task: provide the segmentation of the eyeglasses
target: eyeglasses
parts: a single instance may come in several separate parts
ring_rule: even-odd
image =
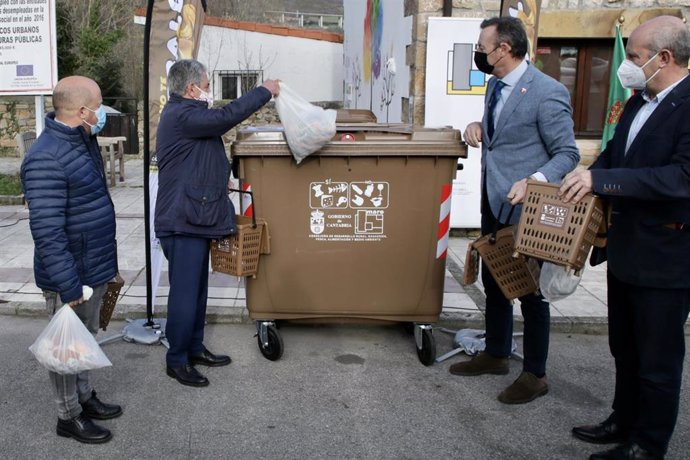
[[[478,44],[475,44],[474,47],[474,51],[476,52],[485,53],[488,55],[492,54],[494,52],[498,49],[500,48],[500,44],[493,49],[492,51],[488,52],[486,52],[482,45]]]

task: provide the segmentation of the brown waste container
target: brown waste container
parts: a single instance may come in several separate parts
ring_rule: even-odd
[[[283,353],[283,342],[273,320],[307,319],[328,320],[336,319],[377,320],[413,323],[418,355],[423,364],[430,365],[435,361],[435,345],[430,324],[439,320],[443,300],[447,239],[442,238],[449,221],[451,187],[459,157],[466,157],[466,146],[462,143],[459,131],[451,129],[428,129],[406,125],[380,125],[373,123],[340,124],[333,140],[297,165],[289,150],[280,126],[251,127],[241,131],[232,147],[233,161],[239,161],[239,175],[244,187],[252,187],[256,215],[266,220],[270,228],[271,254],[261,256],[257,278],[247,278],[246,297],[249,317],[257,322],[259,348],[266,359],[277,360]]]

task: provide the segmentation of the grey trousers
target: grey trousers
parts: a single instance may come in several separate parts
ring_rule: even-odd
[[[89,372],[87,371],[76,374],[70,374],[62,375],[49,371],[50,381],[55,393],[55,400],[58,411],[58,418],[68,420],[77,416],[82,412],[81,404],[91,398],[93,389],[89,381]],[[103,296],[107,289],[107,283],[93,288],[93,296],[87,301],[74,307],[74,311],[91,333],[95,336],[99,326],[100,308]],[[62,305],[58,294],[50,291],[43,291],[46,302],[46,307],[51,314],[55,313]]]

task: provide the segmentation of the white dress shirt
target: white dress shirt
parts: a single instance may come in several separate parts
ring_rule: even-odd
[[[645,101],[645,103],[636,114],[631,124],[626,143],[625,155],[637,135],[646,122],[662,101],[675,87],[687,77],[684,77],[662,91],[653,98],[650,98],[646,90],[642,92],[642,97]]]

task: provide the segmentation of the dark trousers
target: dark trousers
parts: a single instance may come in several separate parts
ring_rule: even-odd
[[[631,430],[631,441],[657,454],[665,454],[677,420],[685,346],[684,326],[690,309],[690,289],[663,289],[637,286],[621,282],[608,270],[608,300],[609,344],[616,368],[616,382],[613,406],[616,422]]]
[[[523,352],[524,356],[523,369],[540,377],[545,374],[549,343],[550,319],[549,304],[539,295],[531,294],[519,298],[524,322]],[[504,296],[495,280],[484,263],[482,263],[481,275],[486,297],[485,319],[486,323],[486,352],[496,357],[509,357],[512,347],[513,321],[513,303]],[[490,208],[487,201],[483,198],[482,204],[481,235],[493,232],[497,221]],[[505,221],[508,213],[506,208],[501,219]],[[507,226],[499,223],[498,230]]]
[[[203,342],[208,289],[209,239],[175,235],[173,236],[160,238],[162,249],[169,263],[169,279],[170,289],[168,299],[167,311],[166,336],[170,345],[166,358],[167,365],[177,367],[186,364],[189,356],[198,355],[204,351]]]

